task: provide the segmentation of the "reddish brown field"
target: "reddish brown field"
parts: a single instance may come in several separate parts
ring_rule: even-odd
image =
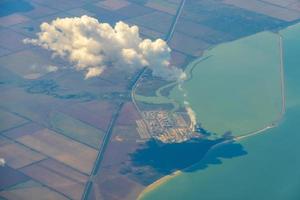
[[[201,55],[202,51],[210,46],[209,44],[199,39],[187,36],[184,34],[177,32],[175,32],[173,36],[170,44],[171,48],[172,48],[181,52],[183,52],[193,56],[197,56]]]
[[[136,198],[139,192],[143,190],[144,186],[138,182],[132,179],[128,175],[123,175],[124,171],[124,166],[131,162],[130,154],[136,151],[139,146],[140,142],[137,142],[140,138],[136,130],[135,118],[125,120],[126,114],[127,113],[129,117],[129,113],[133,112],[133,116],[139,117],[136,112],[132,104],[128,102],[124,107],[118,120],[118,124],[122,123],[126,123],[128,125],[116,125],[113,132],[112,139],[107,148],[105,153],[104,158],[101,164],[100,173],[96,175],[95,183],[91,192],[91,200],[102,199],[115,200],[122,199],[127,200],[131,200]]]
[[[221,40],[227,37],[228,38],[230,37],[229,34],[215,30],[203,25],[191,21],[183,18],[180,18],[178,21],[176,28],[176,31],[188,36],[198,38],[206,42],[214,44],[215,43],[223,41]]]
[[[111,176],[110,179],[106,179],[103,181],[99,181],[99,185],[98,183],[97,186],[99,189],[100,194],[107,200],[119,200],[117,199],[129,200],[136,199],[133,197],[136,197],[144,188],[143,186],[129,179],[125,176],[118,176],[115,178],[111,178],[115,176]]]
[[[29,147],[45,154],[80,171],[84,173],[89,174],[92,168],[96,157],[98,152],[95,150],[87,146],[67,138],[52,131],[48,129],[44,129],[31,135],[27,135],[19,138],[16,140]]]
[[[142,26],[139,26],[139,30],[142,38],[149,38],[154,39],[163,38],[164,36],[164,34],[153,30]]]
[[[78,119],[95,127],[99,128],[103,131],[106,131],[114,111],[116,109],[114,105],[106,101],[91,101],[93,102],[88,102],[75,104],[68,107],[62,108],[62,111],[67,114],[76,119]]]
[[[30,164],[41,160],[45,158],[46,157],[37,152],[33,151],[30,149],[26,147],[20,145],[16,143],[12,143],[0,147],[0,156],[4,158],[8,166],[13,167],[11,168],[17,169]]]
[[[289,22],[289,21],[293,21],[298,19],[299,17],[300,19],[300,13],[294,10],[289,9],[269,3],[266,3],[262,1],[254,0],[250,1],[246,0],[225,0],[224,3],[225,3],[248,10],[262,14],[279,19]]]
[[[132,3],[124,7],[119,9],[115,11],[116,14],[124,16],[127,18],[131,18],[139,16],[141,16],[145,15],[154,11],[153,9],[136,4]]]
[[[49,188],[41,186],[37,186],[35,187],[27,187],[10,190],[0,192],[0,197],[4,197],[5,199],[20,200],[63,200],[67,200],[69,199],[60,194],[49,189]]]
[[[62,175],[65,177],[69,177],[68,178],[80,183],[85,184],[88,179],[88,176],[85,175],[55,160],[51,159],[48,159],[41,162],[39,162],[39,165],[52,171]]]
[[[114,128],[114,136],[113,134],[112,140],[117,141],[135,141],[140,139],[139,133],[138,132],[136,128],[137,128],[135,123],[134,125],[128,126],[130,125],[116,125]]]
[[[105,9],[112,10],[117,10],[127,6],[130,4],[128,1],[124,0],[104,0],[106,1],[101,1],[95,4]]]
[[[149,1],[145,4],[146,6],[160,11],[165,12],[172,15],[175,15],[179,6],[180,2],[181,1],[173,2],[175,1],[171,2],[169,1],[163,0],[162,3],[161,3],[157,1],[151,1],[151,0]],[[165,1],[165,3],[163,2]]]
[[[73,199],[80,199],[84,188],[84,185],[74,181],[61,175],[49,170],[44,167],[37,164],[35,165],[32,165],[21,169],[21,171],[35,180],[36,180],[64,194]]]
[[[123,107],[121,112],[117,120],[117,124],[120,125],[131,125],[135,124],[135,121],[141,118],[140,117],[140,116],[138,112],[137,112],[135,107],[133,103],[129,102],[127,102]]]
[[[16,139],[23,136],[32,134],[37,131],[43,129],[43,127],[38,125],[35,123],[30,123],[26,124],[21,127],[12,129],[12,130],[7,131],[4,133],[2,134],[12,139]]]
[[[11,143],[12,141],[0,135],[0,147]]]
[[[112,169],[110,170],[113,170],[113,168],[120,168],[122,164],[122,163],[127,162],[130,160],[130,156],[129,154],[135,151],[139,144],[134,141],[118,142],[120,141],[114,141],[110,143],[105,155],[101,166],[104,168],[109,167],[107,166],[112,166]]]
[[[9,26],[17,24],[31,20],[27,17],[19,14],[13,14],[11,15],[5,16],[1,16],[0,23],[3,26]]]
[[[132,24],[140,25],[145,27],[165,34],[168,32],[172,22],[173,18],[173,16],[162,12],[156,11],[155,12],[145,15],[134,18],[127,20],[126,21]]]

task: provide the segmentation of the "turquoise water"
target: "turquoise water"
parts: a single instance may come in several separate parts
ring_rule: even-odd
[[[279,118],[281,109],[280,65],[279,35],[269,32],[264,32],[232,42],[220,45],[208,51],[204,55],[205,59],[199,62],[202,58],[193,62],[188,66],[187,70],[192,72],[192,78],[183,83],[183,87],[188,93],[187,98],[197,115],[198,122],[206,129],[220,135],[229,131],[234,135],[241,135],[264,128]],[[182,91],[175,87],[171,92],[170,98],[183,102]]]
[[[300,24],[290,27],[280,32],[283,35],[286,94],[286,101],[287,111],[282,121],[276,128],[270,129],[262,134],[247,138],[239,142],[247,153],[247,155],[230,159],[221,159],[221,163],[217,163],[200,170],[196,165],[193,172],[185,172],[149,193],[145,194],[143,200],[167,200],[165,199],[180,200],[184,199],[193,200],[296,200],[300,200],[300,133],[299,129],[300,115]],[[197,166],[201,166],[206,163],[210,163],[211,159],[220,152],[228,150],[229,146],[224,145],[211,151]]]

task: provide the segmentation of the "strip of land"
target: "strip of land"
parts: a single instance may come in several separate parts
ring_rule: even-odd
[[[231,142],[239,141],[256,135],[265,133],[269,129],[277,127],[281,121],[286,111],[285,89],[284,72],[284,65],[283,50],[282,37],[280,34],[279,37],[280,59],[280,74],[281,96],[282,99],[281,104],[281,111],[280,115],[276,121],[269,125],[258,130],[249,133],[244,135],[234,137],[230,139],[225,140],[212,146],[206,153],[203,157],[204,158],[214,149],[223,145],[227,144]],[[183,170],[184,171],[190,169],[194,166],[201,162],[203,159],[200,160],[200,161],[182,170],[179,170],[156,181],[150,185],[139,195],[138,199],[142,199],[146,193],[150,192],[154,190],[161,185],[181,174]]]

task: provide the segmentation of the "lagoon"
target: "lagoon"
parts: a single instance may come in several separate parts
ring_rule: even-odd
[[[142,200],[163,200],[167,199],[178,200],[184,199],[195,200],[249,200],[258,199],[287,200],[300,200],[300,160],[299,156],[300,150],[299,144],[300,140],[299,122],[300,116],[300,36],[300,24],[287,28],[279,33],[283,36],[284,54],[285,86],[286,92],[286,112],[282,119],[277,126],[262,133],[244,139],[239,142],[243,147],[247,154],[239,157],[225,159],[221,158],[217,161],[213,162],[212,160],[220,152],[229,151],[230,145],[223,145],[210,151],[203,160],[193,167],[199,170],[186,171],[168,181],[164,184],[142,196]],[[215,163],[209,164],[207,168],[203,169],[200,167],[208,163]],[[209,113],[202,111],[200,116],[204,116]],[[257,60],[254,56],[251,60]],[[223,114],[225,121],[227,117]],[[207,81],[210,80],[208,76]]]
[[[197,113],[197,120],[203,128],[220,135],[230,131],[234,136],[243,135],[261,129],[277,121],[280,117],[282,98],[281,100],[280,73],[280,54],[279,35],[269,32],[264,32],[232,42],[222,44],[208,51],[203,55],[206,59],[200,58],[191,63],[187,68],[187,73],[191,74],[191,78],[182,85],[187,94],[186,100],[190,102],[192,108]],[[183,104],[183,92],[176,87],[174,87],[169,98],[174,99]]]

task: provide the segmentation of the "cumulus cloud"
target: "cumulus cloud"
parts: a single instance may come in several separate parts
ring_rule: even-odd
[[[6,162],[4,158],[0,158],[0,166],[5,166]]]
[[[39,46],[52,51],[54,56],[59,56],[66,59],[72,63],[76,69],[85,71],[85,77],[88,78],[98,76],[107,68],[112,67],[117,67],[124,68],[128,67],[135,68],[147,66],[152,69],[153,75],[168,80],[176,80],[182,77],[183,71],[170,64],[170,49],[165,41],[161,39],[153,41],[149,39],[141,39],[138,26],[132,26],[120,21],[113,27],[107,23],[100,23],[97,19],[83,15],[85,16],[70,18],[58,18],[50,23],[42,23],[40,27],[41,31],[37,35],[37,39],[25,39],[24,42]]]

